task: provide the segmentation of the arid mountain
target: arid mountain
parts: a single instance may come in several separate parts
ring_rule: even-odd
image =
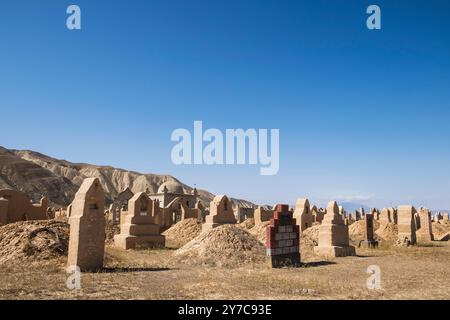
[[[0,189],[7,188],[17,189],[25,193],[36,202],[43,196],[48,197],[51,203],[60,206],[67,206],[73,199],[74,195],[85,178],[90,177],[98,177],[106,193],[107,202],[111,202],[117,195],[128,186],[135,193],[147,190],[151,192],[156,192],[161,184],[167,181],[182,182],[169,175],[144,174],[106,166],[99,166],[82,163],[72,163],[65,160],[60,160],[32,151],[10,150],[0,146]],[[200,199],[207,206],[215,195],[205,190],[198,190]],[[252,205],[244,200],[233,199],[233,202],[242,205]],[[182,184],[187,192],[191,192],[192,187]]]
[[[0,147],[0,189],[9,188],[20,190],[28,195],[35,201],[40,199],[42,195],[47,196],[53,203],[62,205],[70,202],[78,188],[70,180],[55,174],[51,171],[44,168],[30,161],[25,160],[18,156],[12,151]]]

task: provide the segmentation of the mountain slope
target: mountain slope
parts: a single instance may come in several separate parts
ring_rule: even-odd
[[[144,174],[106,166],[99,166],[83,163],[72,163],[68,161],[56,159],[37,152],[26,150],[10,150],[0,147],[0,188],[13,188],[26,193],[36,202],[43,194],[55,205],[66,206],[73,200],[74,195],[85,178],[90,177],[98,177],[105,191],[107,202],[111,202],[121,191],[128,187],[135,193],[145,191],[156,192],[161,184],[167,181],[182,182],[169,175]],[[207,206],[214,196],[206,190],[198,190],[200,200]],[[233,199],[233,202],[241,204],[252,204],[244,200]],[[192,187],[182,184],[187,192],[191,192]]]
[[[63,177],[56,175],[52,172],[32,162],[24,160],[5,148],[0,147],[0,188],[10,188],[19,190],[29,195],[35,201],[39,200],[43,195],[47,196],[53,202],[59,204],[69,203],[73,197],[78,188],[69,180]]]

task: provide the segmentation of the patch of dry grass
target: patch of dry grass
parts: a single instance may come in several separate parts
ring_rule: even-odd
[[[271,269],[263,263],[233,268],[195,266],[173,259],[173,249],[124,251],[107,246],[104,272],[82,274],[82,289],[73,291],[66,289],[65,261],[60,259],[40,266],[0,266],[0,299],[450,299],[450,270],[447,265],[450,260],[450,243],[444,242],[440,243],[434,242],[431,246],[427,244],[411,248],[383,247],[377,250],[365,249],[357,249],[358,257],[339,258],[329,261],[325,261],[317,257],[307,257],[302,268]],[[382,290],[377,291],[366,289],[367,276],[366,270],[369,265],[378,265],[381,269]]]

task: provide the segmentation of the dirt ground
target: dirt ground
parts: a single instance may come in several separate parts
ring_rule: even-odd
[[[59,264],[54,261],[38,265],[0,266],[0,299],[450,299],[450,242],[434,242],[434,243],[410,248],[380,248],[375,250],[357,249],[358,257],[339,258],[329,261],[309,257],[305,259],[303,268],[269,269],[266,264],[257,264],[239,268],[212,268],[192,265],[173,260],[173,249],[124,251],[107,246],[105,269],[98,273],[82,273],[80,290],[69,290],[66,286],[65,258],[60,258]],[[381,269],[381,290],[367,290],[366,282],[368,277],[367,268],[371,265],[378,265]]]

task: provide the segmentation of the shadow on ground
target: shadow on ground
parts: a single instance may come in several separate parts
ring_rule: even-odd
[[[100,273],[119,273],[140,272],[153,272],[164,271],[177,270],[165,267],[106,267],[101,270],[100,269]]]
[[[313,262],[304,262],[302,263],[302,267],[307,268],[314,267],[318,267],[322,266],[333,265],[337,263],[333,261],[315,261]]]

